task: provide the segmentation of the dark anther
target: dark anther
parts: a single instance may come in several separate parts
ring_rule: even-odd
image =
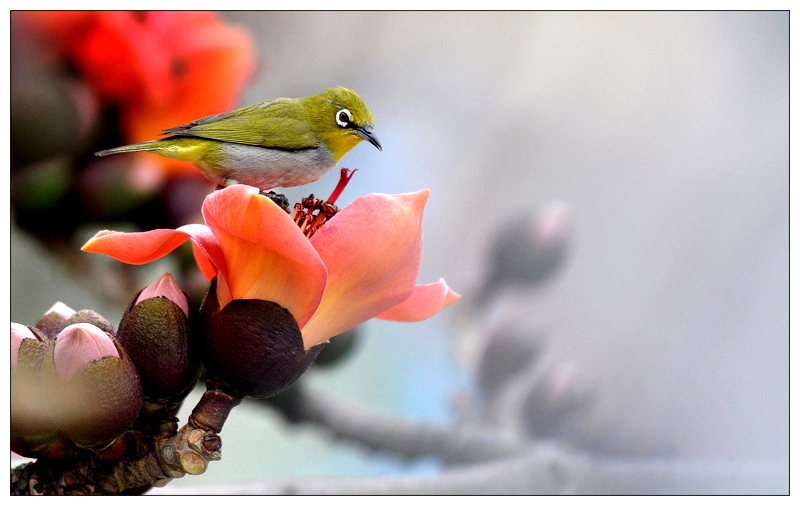
[[[289,208],[290,206],[288,198],[282,194],[278,194],[273,191],[265,192],[263,191],[259,193],[269,198],[276,204],[281,207],[284,211],[289,212]]]
[[[329,219],[339,212],[339,208],[333,204],[327,202],[323,202],[320,206],[321,212],[325,214],[325,216]]]
[[[317,207],[322,200],[315,198],[314,194],[310,194],[309,197],[303,198],[301,202],[302,202],[302,206],[312,212],[317,209]]]
[[[294,210],[291,214],[291,219],[295,222],[306,237],[310,238],[330,219],[339,211],[339,208],[330,202],[315,198],[312,193],[309,197],[303,198],[301,202],[294,205]]]
[[[308,197],[302,199],[302,207],[307,208],[309,213],[313,213],[315,211],[319,211],[329,219],[339,211],[338,207],[324,200],[315,198],[313,194]]]

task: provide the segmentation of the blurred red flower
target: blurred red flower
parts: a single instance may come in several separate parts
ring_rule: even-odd
[[[41,11],[25,13],[32,25],[53,41],[105,104],[118,106],[120,110],[120,129],[125,143],[133,143],[154,139],[162,129],[180,125],[198,118],[233,109],[244,86],[252,75],[255,65],[253,39],[246,30],[227,24],[214,12],[154,12]],[[202,176],[190,163],[154,157],[147,165],[156,166],[167,172],[190,170]]]

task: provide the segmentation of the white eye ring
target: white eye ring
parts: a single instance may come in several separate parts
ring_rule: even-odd
[[[347,127],[352,121],[352,115],[348,109],[343,108],[339,110],[336,114],[335,118],[337,123],[341,127]]]

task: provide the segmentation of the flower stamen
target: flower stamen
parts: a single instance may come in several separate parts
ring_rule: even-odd
[[[340,179],[337,185],[334,190],[330,196],[327,200],[330,204],[334,204],[341,194],[344,189],[347,185],[354,174],[358,169],[354,169],[342,168],[340,174]]]
[[[298,225],[306,237],[310,238],[329,220],[339,211],[338,207],[333,204],[337,200],[357,169],[352,169],[343,168],[341,171],[340,179],[335,189],[327,200],[318,199],[312,194],[302,200],[301,203],[295,203],[294,208],[290,215],[291,219]],[[284,209],[288,212],[288,203]]]

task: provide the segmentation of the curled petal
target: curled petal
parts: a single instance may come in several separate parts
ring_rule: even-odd
[[[228,270],[217,291],[220,307],[224,307],[231,299],[259,299],[274,302],[290,311],[300,326],[304,325],[312,315],[322,297],[327,278],[326,268],[321,258],[286,212],[265,196],[259,194],[258,188],[242,185],[234,185],[213,193],[204,201],[203,212],[206,222],[217,239],[227,264]],[[219,289],[226,286],[229,292],[229,296]]]
[[[138,265],[144,264],[162,257],[169,253],[189,239],[193,240],[194,251],[198,264],[205,276],[209,279],[213,278],[218,270],[225,271],[224,258],[217,242],[210,230],[205,225],[194,224],[182,226],[177,229],[157,229],[145,232],[128,233],[105,230],[99,232],[82,247],[82,251],[104,254],[122,262]]]
[[[422,215],[429,192],[424,190],[419,192],[397,195],[371,194],[357,199],[332,218],[310,241],[323,259],[328,270],[328,284],[318,310],[306,326],[302,327],[305,348],[308,349],[391,308],[406,299],[412,291],[419,270],[422,250]]]
[[[167,254],[189,239],[189,235],[170,229],[157,229],[153,231],[129,233],[106,230],[98,231],[81,249],[86,252],[101,253],[123,262],[138,265],[150,262]]]
[[[218,273],[227,274],[227,265],[221,249],[217,240],[207,225],[190,224],[179,227],[177,231],[187,233],[192,239],[193,252],[197,263],[201,271],[209,281]]]
[[[377,316],[380,319],[404,322],[414,322],[424,320],[433,316],[445,307],[459,300],[462,296],[449,288],[443,278],[437,282],[424,285],[416,285],[407,299]]]

